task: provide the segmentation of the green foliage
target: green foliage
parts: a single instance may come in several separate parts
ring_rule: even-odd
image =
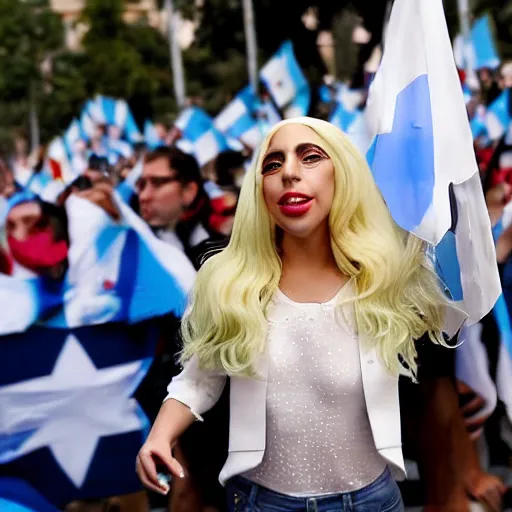
[[[134,24],[126,24],[123,19],[126,0],[87,0],[80,21],[88,27],[79,52],[72,53],[63,48],[64,29],[61,18],[49,8],[49,0],[0,0],[0,153],[12,145],[12,133],[27,132],[30,90],[33,86],[43,142],[66,129],[73,117],[78,116],[85,101],[97,93],[127,99],[140,126],[148,116],[157,121],[170,121],[177,115],[167,37],[142,20]],[[193,44],[183,54],[187,95],[201,97],[207,111],[214,115],[248,82],[242,0],[206,0],[199,5],[193,0],[174,0],[174,5],[184,18],[199,21]],[[316,45],[317,32],[306,30],[300,18],[310,5],[317,6],[322,29],[332,29],[341,10],[349,4],[349,0],[253,0],[260,67],[285,39],[292,39],[301,66],[314,88],[326,71],[319,57]],[[502,57],[512,58],[512,4],[499,0],[471,0],[475,16],[487,11],[493,16]],[[444,0],[449,27],[453,36],[458,30],[457,0]],[[358,0],[357,5],[366,7],[364,16],[377,18],[374,0]],[[166,0],[157,0],[158,7],[163,8]]]
[[[131,25],[124,23],[122,16],[124,5],[123,0],[88,0],[81,19],[90,28],[83,40],[83,50],[87,58],[82,70],[88,95],[92,96],[97,93],[127,99],[140,125],[146,117],[153,117],[158,114],[156,107],[175,110],[175,104],[173,100],[172,78],[167,41],[157,30],[143,23]]]
[[[42,65],[45,60],[62,46],[64,30],[60,18],[49,9],[48,1],[44,0],[21,1],[17,0],[0,0],[0,112],[0,147],[4,149],[12,146],[13,132],[26,131],[29,108],[29,94],[31,86],[35,88],[36,100],[44,97],[47,84]]]
[[[187,92],[191,95],[201,95],[204,101],[204,108],[214,115],[224,106],[229,99],[248,83],[246,48],[242,2],[238,0],[207,0],[199,7],[194,15],[200,22],[194,42],[184,54],[184,61],[187,80]],[[310,4],[315,3],[309,0],[297,0],[293,2],[269,0],[253,0],[258,48],[258,60],[261,67],[285,39],[291,39],[296,49],[297,58],[311,83],[316,84],[325,72],[316,47],[316,33],[306,30],[301,20],[301,16]]]

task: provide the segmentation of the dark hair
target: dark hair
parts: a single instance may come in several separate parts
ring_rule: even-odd
[[[194,157],[185,153],[176,147],[161,146],[146,154],[145,159],[145,163],[150,163],[160,159],[166,159],[170,170],[172,169],[181,183],[185,184],[195,182],[202,186],[202,180],[198,164]]]
[[[222,187],[234,187],[235,184],[234,179],[234,171],[244,166],[245,158],[241,153],[233,151],[224,151],[218,155],[215,164],[215,169],[217,177],[217,184]]]
[[[108,173],[110,167],[107,159],[103,156],[91,155],[87,164],[88,169],[92,171],[100,171],[98,172]]]
[[[68,224],[68,220],[66,211],[64,207],[59,205],[43,201],[39,201],[41,206],[43,219],[52,227],[53,234],[55,241],[65,240],[69,245]]]

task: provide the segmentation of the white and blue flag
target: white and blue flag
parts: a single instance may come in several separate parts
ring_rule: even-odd
[[[41,277],[16,278],[0,275],[0,304],[4,313],[0,333],[4,356],[0,361],[0,467],[3,475],[20,475],[54,505],[62,507],[71,500],[131,493],[141,488],[133,470],[133,461],[148,431],[148,420],[133,395],[148,370],[154,351],[157,332],[153,319],[169,314],[180,317],[186,305],[188,294],[195,278],[195,269],[181,251],[157,239],[148,226],[115,194],[115,201],[122,220],[115,222],[98,206],[80,197],[71,196],[66,203],[69,239],[69,268],[63,282]]]
[[[473,148],[473,142],[459,78],[454,62],[441,0],[396,0],[392,9],[385,49],[381,65],[370,88],[367,109],[367,121],[372,142],[367,157],[375,179],[396,222],[403,228],[436,246],[443,240],[447,247],[443,247],[445,258],[449,253],[449,269],[458,268],[458,278],[461,284],[459,296],[454,298],[471,323],[475,323],[491,310],[501,292],[491,228]],[[451,325],[456,331],[460,325]]]
[[[227,139],[215,125],[211,117],[203,110],[198,107],[193,106],[185,109],[179,116],[175,123],[176,128],[180,130],[183,138],[177,142],[176,146],[185,152],[194,155],[199,165],[202,166],[214,159],[218,154],[230,148]]]
[[[310,97],[310,87],[295,57],[291,41],[286,41],[281,46],[261,70],[260,76],[267,89],[278,107],[283,109],[294,102],[294,111],[290,113],[290,117],[293,117],[293,112],[306,115],[309,109]]]
[[[68,128],[64,134],[63,138],[67,149],[69,158],[71,158],[74,152],[74,147],[77,142],[82,138],[81,127],[80,123],[77,119],[73,119]]]
[[[160,137],[153,123],[147,118],[144,125],[144,130],[143,137],[144,135],[144,140],[148,148],[152,150],[164,144]]]
[[[308,114],[311,101],[311,92],[308,84],[300,90],[290,104],[284,110],[284,118],[288,119],[296,117],[300,117],[307,116]]]
[[[143,141],[143,137],[142,136],[129,106],[125,100],[121,99],[115,100],[114,107],[114,115],[111,123],[120,128],[126,139],[133,143],[137,143]]]
[[[22,333],[1,337],[3,354],[0,363],[0,468],[2,474],[22,477],[48,501],[59,508],[76,499],[98,498],[135,492],[141,488],[133,469],[133,461],[148,432],[149,421],[133,395],[147,372],[153,356],[158,332],[152,322],[135,326],[124,324],[109,324],[98,326],[63,329],[35,326]]]
[[[137,182],[140,178],[142,174],[143,168],[143,160],[144,159],[140,158],[135,165],[131,170],[126,178],[117,186],[116,190],[119,196],[125,203],[129,204],[134,195],[137,193],[136,188]]]
[[[453,47],[456,64],[459,69],[474,69],[478,70],[483,68],[496,69],[501,63],[492,32],[490,19],[488,15],[484,15],[474,21],[471,31],[469,40],[465,40],[462,34],[459,34],[454,41]]]
[[[95,121],[91,117],[87,111],[87,108],[83,108],[79,121],[80,125],[81,139],[88,141],[95,135],[96,129]]]
[[[500,65],[501,61],[497,51],[491,28],[490,19],[488,15],[484,15],[476,20],[473,25],[471,31],[471,41],[474,49],[476,69],[486,68],[495,69]]]
[[[5,318],[0,327],[0,335],[24,331],[37,322],[51,327],[68,328],[112,322],[136,323],[151,318],[171,313],[178,317],[182,315],[187,301],[187,297],[195,278],[195,270],[185,255],[177,249],[157,239],[148,227],[117,194],[116,203],[122,215],[122,222],[114,222],[101,208],[86,200],[72,195],[66,203],[70,244],[68,256],[69,269],[62,283],[40,277],[21,279],[0,274],[0,304],[4,304]]]
[[[3,512],[59,512],[59,509],[52,505],[39,493],[25,481],[18,478],[6,477],[0,477],[0,510]]]
[[[360,151],[364,153],[368,147],[368,130],[365,117],[364,112],[358,109],[352,110],[348,110],[342,102],[337,102],[335,107],[328,120],[347,134]]]
[[[109,99],[105,98],[101,95],[97,95],[94,99],[88,100],[84,108],[84,110],[97,125],[105,125],[109,123],[109,104],[108,106]]]
[[[488,134],[491,140],[497,140],[504,136],[512,122],[512,119],[510,109],[511,102],[510,95],[510,89],[507,88],[490,104],[487,110],[486,125]]]
[[[223,122],[226,123],[228,116],[226,111],[230,110],[230,115],[235,117],[236,121],[231,122],[227,129],[226,136],[230,138],[240,139],[244,144],[254,149],[259,146],[263,136],[257,126],[255,118],[255,113],[259,103],[258,97],[250,85],[240,91],[235,98],[222,113]],[[215,123],[221,123],[221,114],[215,119]],[[238,112],[238,117],[234,114]]]
[[[254,116],[258,101],[253,88],[249,85],[239,92],[233,100],[218,114],[214,120],[215,127],[227,137],[238,140],[253,149],[259,146],[264,136],[262,133]]]

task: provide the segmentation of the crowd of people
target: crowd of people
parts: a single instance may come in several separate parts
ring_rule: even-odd
[[[197,270],[211,255],[222,250],[229,241],[250,150],[222,152],[215,160],[200,168],[195,158],[175,146],[177,131],[172,127],[156,125],[162,145],[151,149],[140,143],[129,156],[118,155],[113,159],[100,147],[115,127],[98,126],[97,133],[83,153],[82,173],[70,183],[59,185],[50,195],[28,192],[17,178],[25,172],[35,176],[46,164],[46,154],[29,155],[21,142],[14,153],[0,160],[0,196],[4,198],[2,234],[0,249],[0,273],[22,278],[33,275],[43,275],[59,282],[65,276],[70,245],[65,206],[70,197],[77,196],[95,203],[115,220],[121,216],[112,195],[128,180],[138,164],[142,163],[142,169],[133,184],[129,205],[150,227],[155,237],[183,252]],[[466,383],[456,379],[456,351],[429,343],[423,339],[417,342],[419,356],[418,384],[404,378],[400,382],[400,402],[405,455],[418,469],[419,481],[401,484],[405,501],[413,505],[425,504],[425,510],[467,510],[470,500],[478,501],[490,510],[498,512],[512,506],[510,495],[512,451],[506,440],[507,412],[500,402],[490,416],[478,415],[485,402]],[[229,389],[227,385],[215,407],[204,415],[204,422],[196,422],[180,439],[173,453],[184,470],[185,478],[172,478],[170,495],[162,496],[144,491],[134,495],[69,504],[68,509],[75,511],[104,510],[143,511],[153,507],[168,508],[172,512],[210,512],[226,510],[225,490],[218,482],[218,476],[228,455]],[[512,205],[512,127],[510,123],[508,130],[494,141],[485,130],[475,134],[475,150],[492,225],[501,230],[496,239],[497,258],[501,273],[504,296],[512,309],[510,261],[512,250],[512,225],[509,212]],[[162,319],[160,338],[153,364],[135,395],[150,419],[154,421],[170,380],[179,373],[179,319],[170,315]],[[505,91],[512,88],[512,64],[504,64],[497,70],[480,70],[478,92],[474,90],[467,103],[470,120],[475,119]],[[491,312],[482,322],[482,341],[485,347],[490,377],[495,380],[500,334]],[[316,117],[329,119],[335,103],[321,102],[314,109]],[[361,90],[359,107],[364,108],[366,91]],[[512,116],[512,97],[510,93],[507,109]]]

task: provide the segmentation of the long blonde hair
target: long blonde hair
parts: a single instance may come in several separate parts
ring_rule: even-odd
[[[208,259],[198,273],[190,305],[182,321],[183,352],[182,363],[196,355],[202,368],[223,369],[229,374],[254,376],[255,360],[265,350],[267,329],[266,310],[279,285],[282,267],[275,243],[275,225],[267,210],[262,191],[261,164],[272,138],[280,127],[292,123],[305,125],[315,131],[321,139],[323,148],[333,162],[335,170],[335,190],[329,221],[332,250],[339,269],[355,280],[357,292],[354,303],[358,329],[375,348],[389,370],[396,374],[407,368],[407,373],[415,373],[417,355],[414,342],[427,333],[434,343],[444,343],[442,336],[443,312],[447,300],[441,290],[422,241],[398,227],[392,218],[376,185],[366,161],[344,133],[329,123],[314,118],[298,118],[284,121],[275,126],[265,139],[243,182],[230,241],[226,249]]]

